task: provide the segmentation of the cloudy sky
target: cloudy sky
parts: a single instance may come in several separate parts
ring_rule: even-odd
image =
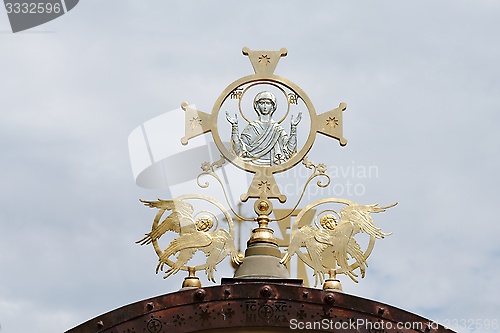
[[[319,136],[309,159],[327,164],[330,171],[369,168],[377,171],[365,177],[351,173],[334,176],[332,181],[345,189],[334,194],[365,204],[399,202],[398,206],[374,217],[378,226],[394,234],[376,244],[365,279],[355,284],[341,277],[346,292],[393,305],[449,325],[455,319],[466,321],[468,327],[451,327],[460,332],[471,332],[481,324],[500,319],[500,256],[497,191],[500,185],[500,71],[499,60],[500,2],[492,0],[350,1],[255,1],[236,4],[231,1],[161,1],[85,0],[63,17],[24,32],[12,34],[6,12],[0,9],[0,189],[0,333],[62,332],[102,313],[139,300],[180,289],[182,274],[166,280],[154,273],[157,259],[152,249],[134,244],[148,229],[155,212],[139,204],[138,199],[166,198],[166,189],[142,189],[135,184],[128,152],[128,136],[136,127],[189,101],[209,113],[217,97],[230,82],[253,72],[249,60],[240,53],[243,46],[269,51],[287,47],[289,55],[281,60],[275,73],[289,78],[305,90],[320,114],[346,101],[348,108],[344,114],[344,134],[350,143],[342,149],[335,140]],[[217,279],[233,275],[227,263],[216,272]],[[357,185],[358,192],[347,193],[348,184]],[[476,332],[495,332],[499,329],[476,329]]]

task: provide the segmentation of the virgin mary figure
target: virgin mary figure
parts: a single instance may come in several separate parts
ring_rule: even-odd
[[[241,134],[239,132],[237,115],[233,118],[226,111],[226,119],[232,124],[231,143],[231,148],[234,153],[245,161],[257,165],[268,165],[268,166],[281,164],[287,161],[296,153],[297,139],[296,128],[302,117],[300,112],[295,119],[291,116],[291,126],[289,136],[279,123],[272,119],[272,115],[277,110],[276,97],[270,92],[266,91],[262,91],[255,96],[253,106],[258,115],[258,119],[251,122],[247,125]]]

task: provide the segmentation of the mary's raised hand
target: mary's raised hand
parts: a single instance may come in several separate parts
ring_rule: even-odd
[[[226,118],[228,122],[229,122],[233,125],[237,125],[238,123],[237,115],[236,113],[234,118],[233,119],[230,115],[228,111],[226,111]]]
[[[295,119],[294,118],[292,114],[291,119],[291,124],[292,126],[296,126],[300,123],[302,115],[302,112],[299,112]]]

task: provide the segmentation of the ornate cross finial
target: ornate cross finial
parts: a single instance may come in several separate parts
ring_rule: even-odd
[[[339,106],[323,113],[318,114],[306,93],[293,82],[274,73],[280,59],[288,54],[284,47],[278,51],[251,50],[245,46],[242,51],[250,60],[255,73],[238,79],[227,86],[216,101],[210,113],[200,112],[185,102],[180,105],[185,113],[185,134],[180,140],[184,146],[194,137],[210,132],[222,158],[214,163],[202,163],[202,172],[198,178],[198,185],[208,188],[208,183],[200,184],[200,176],[209,175],[215,178],[222,187],[226,201],[232,213],[242,221],[256,221],[259,226],[252,231],[245,256],[234,277],[270,276],[282,278],[289,276],[284,267],[295,253],[307,265],[313,269],[316,283],[324,281],[327,274],[331,277],[325,281],[324,289],[341,289],[340,283],[335,277],[339,274],[345,274],[357,283],[358,271],[364,276],[367,264],[366,260],[372,251],[375,240],[389,235],[375,225],[370,214],[382,212],[393,206],[363,205],[345,199],[333,198],[321,199],[309,204],[304,209],[297,209],[307,187],[315,177],[321,177],[328,182],[319,181],[315,183],[320,187],[326,187],[331,183],[324,163],[314,164],[307,157],[318,133],[337,139],[342,147],[348,143],[343,134],[343,113],[346,109],[346,104],[342,102]],[[189,271],[184,286],[189,287],[199,286],[199,280],[195,275],[196,271],[205,270],[209,279],[214,280],[213,273],[217,264],[229,255],[236,265],[242,260],[234,244],[234,227],[230,212],[215,199],[201,195],[190,194],[180,196],[171,200],[143,201],[147,206],[159,209],[150,232],[137,242],[142,245],[152,243],[159,258],[157,272],[166,266],[166,277],[181,270]],[[227,161],[244,171],[255,174],[247,191],[239,197],[243,203],[250,198],[256,199],[254,205],[255,216],[245,217],[238,214],[231,205],[224,185],[215,171]],[[288,198],[280,191],[274,175],[292,168],[300,163],[312,172],[302,190],[302,194],[288,215],[277,217],[273,212],[272,198],[284,203]],[[269,223],[289,218],[294,211],[299,211],[293,223],[291,238],[286,254],[282,257]],[[223,214],[227,227],[221,228],[216,214],[206,215],[207,210],[196,211],[190,201],[202,200],[209,203]],[[167,248],[161,250],[157,240],[168,231],[178,233]],[[207,259],[204,264],[192,265],[190,261],[198,250],[206,254]],[[363,232],[369,236],[369,242],[364,251],[354,236]],[[268,275],[266,266],[277,268],[274,274]],[[261,261],[253,261],[257,256],[265,256]],[[164,217],[166,211],[170,211],[169,215]]]

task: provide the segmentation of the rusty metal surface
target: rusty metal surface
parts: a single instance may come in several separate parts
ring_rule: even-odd
[[[424,318],[395,307],[378,302],[343,293],[302,287],[293,280],[289,283],[274,280],[246,281],[225,278],[222,285],[203,288],[180,291],[133,303],[94,318],[66,332],[69,333],[149,333],[196,332],[206,330],[222,330],[229,329],[233,332],[249,332],[252,328],[261,327],[260,332],[296,331],[301,328],[308,332],[354,332],[405,333],[422,332],[427,333],[454,332]]]

